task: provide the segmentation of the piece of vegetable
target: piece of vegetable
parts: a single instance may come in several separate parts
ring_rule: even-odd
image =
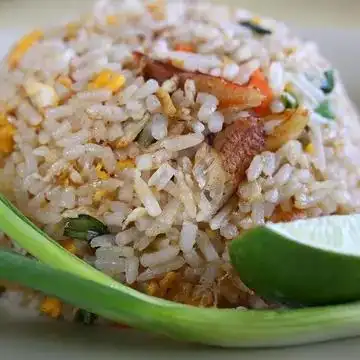
[[[344,216],[329,216],[283,223],[271,224],[251,230],[232,242],[230,248],[230,255],[232,263],[241,275],[243,282],[261,296],[287,303],[296,303],[306,305],[324,305],[345,303],[351,301],[356,301],[360,299],[360,245],[358,241],[358,235],[360,231],[360,214]],[[267,253],[271,248],[271,256]]]
[[[334,70],[332,69],[324,72],[324,79],[321,85],[321,90],[326,94],[330,94],[333,90],[335,86],[335,81]]]
[[[133,327],[168,336],[180,340],[227,347],[269,347],[310,343],[333,339],[350,337],[360,335],[360,304],[356,303],[337,306],[276,311],[270,310],[243,311],[226,309],[209,309],[173,304],[168,301],[141,294],[141,298],[133,295],[136,291],[124,291],[90,281],[75,275],[17,255],[4,252],[0,252],[0,277],[56,296],[69,303],[117,322],[125,323]]]
[[[186,43],[184,42],[182,43],[176,44],[174,49],[175,51],[190,52],[195,52],[194,46],[190,43]]]
[[[76,312],[74,321],[79,322],[85,325],[93,325],[96,320],[97,320],[98,316],[95,314],[91,312],[87,311],[83,309],[78,309]]]
[[[260,106],[256,107],[254,110],[255,113],[260,116],[264,116],[268,115],[271,111],[270,110],[270,105],[273,98],[273,93],[268,83],[268,82],[263,73],[260,69],[257,69],[251,76],[248,87],[257,89],[264,97]]]
[[[95,237],[109,233],[108,228],[100,221],[89,215],[84,214],[80,214],[77,218],[67,218],[65,221],[64,232],[64,236],[66,236],[74,239],[90,241]]]
[[[41,261],[40,262],[15,254],[0,251],[0,278],[27,286],[57,297],[78,307],[105,317],[114,321],[127,324],[131,326],[169,336],[176,339],[226,347],[263,347],[301,344],[360,335],[360,304],[356,303],[347,305],[279,311],[242,311],[226,309],[205,309],[182,305],[145,295],[119,283],[64,250],[33,224],[0,195],[0,228]]]
[[[277,117],[277,119],[283,118],[283,121],[278,125],[266,139],[266,148],[271,151],[276,151],[283,145],[287,142],[291,140],[296,140],[301,135],[307,124],[309,120],[309,118],[307,110],[300,108],[295,110],[291,109],[285,111],[284,113]],[[271,120],[272,116],[268,119]]]
[[[294,109],[298,107],[299,105],[298,101],[294,94],[290,92],[284,92],[281,96],[281,100],[285,107],[285,109]]]
[[[329,100],[324,100],[315,110],[315,112],[327,119],[334,120],[335,118],[335,116],[331,108],[331,104],[330,104]]]
[[[161,84],[166,80],[171,78],[176,74],[179,78],[180,86],[184,86],[185,80],[190,79],[194,81],[198,92],[210,93],[219,99],[219,108],[226,108],[235,107],[240,110],[243,109],[253,108],[262,104],[264,97],[259,90],[245,86],[240,85],[226,80],[222,78],[196,72],[185,71],[170,64],[164,63],[160,61],[153,60],[141,53],[135,52],[134,56],[141,66],[144,77],[155,79]]]
[[[254,23],[256,22],[248,21],[243,21],[239,24],[249,29],[254,33],[260,35],[268,35],[272,34],[272,31],[268,29],[264,28],[258,24]]]

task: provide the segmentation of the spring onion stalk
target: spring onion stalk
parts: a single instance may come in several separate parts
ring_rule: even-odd
[[[128,292],[103,285],[18,255],[0,251],[0,277],[9,281],[16,282],[60,298],[69,303],[112,320],[124,323],[148,331],[169,336],[175,339],[225,347],[271,347],[289,345],[295,345],[360,335],[360,307],[358,303],[320,308],[306,308],[294,310],[270,311],[246,311],[221,309],[217,310],[176,305],[172,307],[164,306],[165,301],[157,298],[152,302],[148,299],[140,298]]]
[[[104,285],[119,289],[125,292],[131,293],[138,298],[147,296],[123,285],[105,274],[99,271],[66,250],[35,225],[17,209],[0,193],[0,230],[16,241],[16,243],[42,262],[56,268],[65,270],[79,276],[86,278]],[[170,306],[173,304],[168,302]]]
[[[226,309],[206,309],[182,305],[145,295],[120,284],[69,253],[35,226],[3,197],[0,195],[0,228],[40,261],[32,260],[19,255],[0,251],[0,278],[25,285],[61,299],[78,307],[106,318],[145,330],[169,336],[175,339],[227,347],[270,347],[310,343],[360,335],[360,303],[355,303],[346,305],[288,310],[245,311]]]

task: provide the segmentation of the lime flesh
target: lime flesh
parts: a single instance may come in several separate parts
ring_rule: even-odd
[[[232,242],[230,248],[230,255],[231,261],[245,284],[263,297],[287,303],[307,305],[322,305],[344,303],[360,299],[360,214],[341,216],[330,216],[287,223],[271,224],[250,230]]]

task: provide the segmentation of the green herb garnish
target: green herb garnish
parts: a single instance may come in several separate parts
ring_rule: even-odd
[[[95,314],[86,310],[82,309],[78,309],[75,315],[75,321],[81,323],[85,325],[93,325],[96,320],[97,320],[98,316]]]
[[[90,241],[95,237],[109,233],[108,228],[100,221],[90,216],[85,214],[81,214],[76,218],[67,218],[65,223],[64,230],[64,236],[70,237],[74,239]]]
[[[283,103],[286,109],[294,109],[298,107],[298,101],[294,94],[293,94],[289,92],[284,92],[281,96],[281,100]]]
[[[325,71],[324,74],[324,79],[321,85],[321,90],[326,94],[330,94],[333,90],[335,86],[335,81],[334,70],[330,69],[332,70]]]
[[[264,347],[302,344],[359,335],[360,319],[360,304],[356,303],[333,306],[283,310],[253,310],[243,311],[232,309],[199,308],[179,304],[143,294],[114,280],[68,252],[33,224],[6,199],[0,193],[0,229],[13,239],[21,246],[39,260],[35,260],[0,250],[0,279],[21,284],[59,298],[68,303],[116,322],[124,323],[130,326],[182,340],[226,347]]]
[[[324,100],[314,111],[325,118],[333,120],[335,119],[335,116],[331,108],[330,102],[328,100]]]
[[[241,25],[251,30],[252,30],[252,32],[257,34],[260,35],[268,35],[272,34],[272,31],[268,29],[264,28],[257,24],[251,21],[244,21],[240,22],[240,26]]]

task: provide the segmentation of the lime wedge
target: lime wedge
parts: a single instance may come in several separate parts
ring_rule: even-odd
[[[247,286],[266,298],[289,303],[308,305],[321,305],[343,303],[360,299],[360,214],[343,216],[330,216],[284,223],[272,224],[250,230],[232,242],[230,248],[230,254],[231,262],[239,273],[242,280]]]

